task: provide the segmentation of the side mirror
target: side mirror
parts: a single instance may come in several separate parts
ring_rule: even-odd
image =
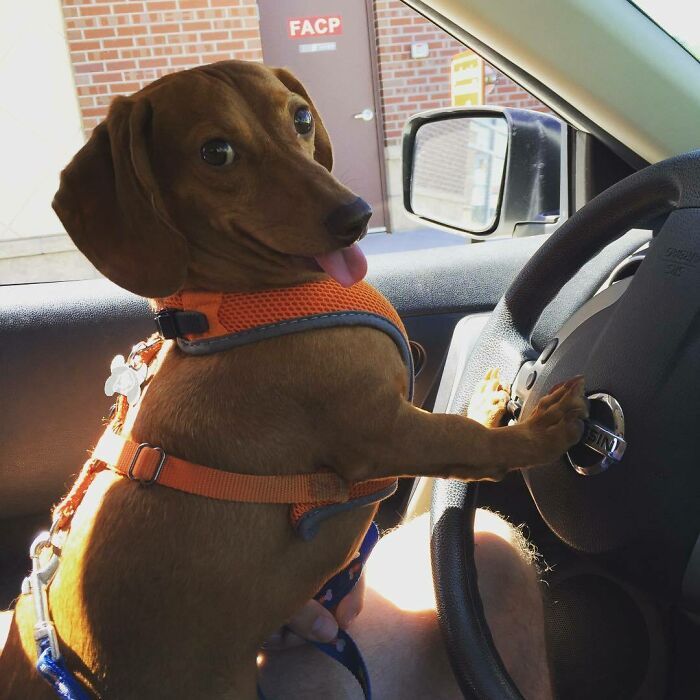
[[[418,221],[474,238],[525,236],[552,232],[568,217],[568,183],[566,161],[567,125],[554,116],[521,109],[484,107],[473,108],[456,107],[419,113],[408,121],[403,133],[403,172],[404,206],[409,215]]]

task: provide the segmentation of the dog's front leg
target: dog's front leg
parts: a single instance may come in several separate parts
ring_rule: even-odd
[[[476,421],[464,416],[451,414],[434,414],[421,410],[402,400],[371,412],[371,423],[367,420],[352,445],[345,441],[345,452],[337,454],[333,462],[337,470],[347,478],[360,480],[388,476],[430,476],[471,480],[500,480],[510,470],[552,462],[578,441],[583,433],[582,419],[587,417],[587,406],[583,392],[583,379],[577,378],[558,387],[542,399],[531,416],[523,422],[509,427],[488,428]]]

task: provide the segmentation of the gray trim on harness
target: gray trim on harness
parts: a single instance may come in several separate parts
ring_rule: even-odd
[[[375,503],[389,497],[395,493],[398,487],[398,479],[393,484],[382,490],[341,503],[330,504],[317,507],[302,515],[294,528],[297,533],[305,542],[313,539],[318,531],[320,524],[328,518],[343,512]]]
[[[413,396],[413,360],[410,348],[402,332],[387,318],[368,312],[344,311],[306,316],[257,327],[217,337],[198,340],[177,339],[178,346],[184,353],[192,355],[201,355],[210,354],[271,338],[311,330],[343,326],[363,326],[375,328],[384,332],[395,341],[409,374],[409,401]]]

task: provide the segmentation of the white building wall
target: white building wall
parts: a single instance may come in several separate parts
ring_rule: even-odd
[[[0,205],[0,284],[92,277],[98,274],[82,255],[76,251],[50,206],[58,185],[60,172],[84,141],[74,81],[65,34],[63,16],[59,0],[0,0]]]

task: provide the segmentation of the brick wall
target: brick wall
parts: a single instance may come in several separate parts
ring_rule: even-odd
[[[164,74],[205,63],[233,58],[262,61],[257,0],[80,0],[62,0],[68,42],[73,66],[84,130],[87,134],[106,114],[109,104],[115,95],[132,93]],[[381,96],[386,146],[398,144],[405,120],[416,111],[450,105],[450,58],[464,47],[398,0],[374,0]],[[487,65],[485,103],[545,110],[544,106],[501,73]],[[431,53],[427,59],[410,59],[411,42],[427,42]]]
[[[380,89],[385,129],[385,142],[388,147],[399,143],[403,127],[407,118],[416,112],[450,105],[450,58],[464,50],[464,46],[398,0],[374,0],[376,37],[379,62]],[[545,106],[493,67],[487,65],[485,69],[485,103],[547,111]],[[412,42],[428,42],[430,54],[426,59],[411,59],[410,48]]]
[[[87,134],[103,119],[114,96],[133,92],[165,74],[205,63],[235,58],[262,61],[257,0],[125,0],[118,2],[107,0],[62,0],[68,44],[73,65],[84,130]]]
[[[464,49],[461,44],[398,0],[375,0],[375,23],[379,66],[380,90],[387,146],[398,142],[406,119],[413,113],[450,104],[450,57]],[[430,54],[426,59],[411,59],[409,45],[413,42],[428,42]]]

